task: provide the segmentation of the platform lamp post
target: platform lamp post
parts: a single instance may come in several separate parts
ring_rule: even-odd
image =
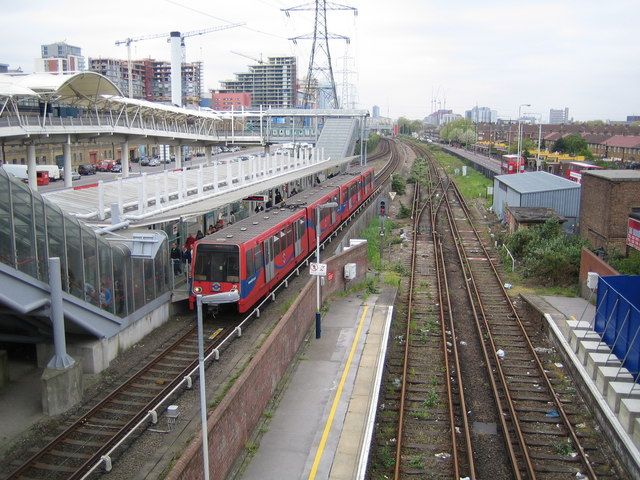
[[[517,150],[517,158],[516,173],[520,172],[521,149],[522,126],[521,128],[521,111],[522,107],[530,107],[532,104],[520,104],[518,110],[518,127]]]
[[[199,294],[196,296],[197,304],[197,319],[198,341],[198,354],[200,385],[200,403],[201,417],[202,439],[202,447],[204,480],[209,480],[208,438],[207,431],[206,399],[205,382],[204,354],[203,337],[203,324],[202,305],[207,303],[207,297]]]
[[[321,218],[320,214],[323,209],[330,208],[338,208],[338,202],[327,202],[327,203],[316,206],[316,262],[320,265],[320,218]],[[316,339],[321,338],[321,315],[320,308],[321,310],[320,287],[320,276],[316,276],[316,297],[317,303],[315,329]]]

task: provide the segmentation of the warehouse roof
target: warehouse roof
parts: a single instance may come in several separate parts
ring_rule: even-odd
[[[552,174],[542,171],[530,172],[517,174],[501,175],[494,177],[497,181],[506,185],[512,189],[520,193],[529,193],[579,188],[581,186],[574,182]]]

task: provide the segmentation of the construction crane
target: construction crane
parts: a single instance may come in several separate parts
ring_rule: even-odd
[[[114,42],[117,46],[125,44],[127,48],[128,78],[128,96],[133,99],[132,72],[131,49],[131,43],[160,38],[167,38],[167,41],[172,43],[172,100],[174,96],[173,94],[174,84],[173,86],[174,75],[173,70],[177,67],[177,77],[181,80],[180,64],[180,60],[185,61],[185,46],[184,39],[188,37],[196,36],[246,25],[244,23],[230,24],[182,33],[178,32],[172,32],[159,34],[155,34],[121,40]],[[180,39],[181,58],[176,62],[174,51],[174,39]],[[178,95],[181,97],[181,84]]]
[[[262,53],[261,52],[259,58],[254,57],[240,52],[235,51],[231,51],[229,52],[249,59],[250,59],[258,63],[258,64],[262,64],[264,63],[262,55]]]

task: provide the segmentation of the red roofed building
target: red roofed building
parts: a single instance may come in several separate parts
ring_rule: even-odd
[[[615,135],[605,140],[598,146],[594,146],[594,153],[607,158],[617,158],[626,161],[640,161],[640,135]]]

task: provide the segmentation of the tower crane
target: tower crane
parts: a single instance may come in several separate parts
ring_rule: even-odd
[[[128,97],[133,98],[132,76],[131,43],[160,38],[167,38],[167,42],[172,43],[172,56],[171,60],[172,80],[172,103],[182,103],[173,101],[176,95],[181,99],[181,62],[186,61],[185,45],[184,39],[188,37],[196,36],[237,27],[244,26],[246,23],[236,23],[199,30],[196,30],[182,33],[178,32],[173,32],[143,36],[116,41],[115,44],[118,46],[123,44],[127,46],[128,80]],[[176,51],[181,51],[181,52],[176,60]],[[174,81],[177,76],[177,85],[174,85]],[[177,95],[174,91],[174,87],[177,87]],[[179,39],[179,44],[176,43],[177,39]]]
[[[254,57],[240,52],[235,51],[231,51],[229,52],[249,59],[250,59],[258,63],[258,64],[262,64],[264,63],[262,55],[262,53],[261,52],[259,58]]]

